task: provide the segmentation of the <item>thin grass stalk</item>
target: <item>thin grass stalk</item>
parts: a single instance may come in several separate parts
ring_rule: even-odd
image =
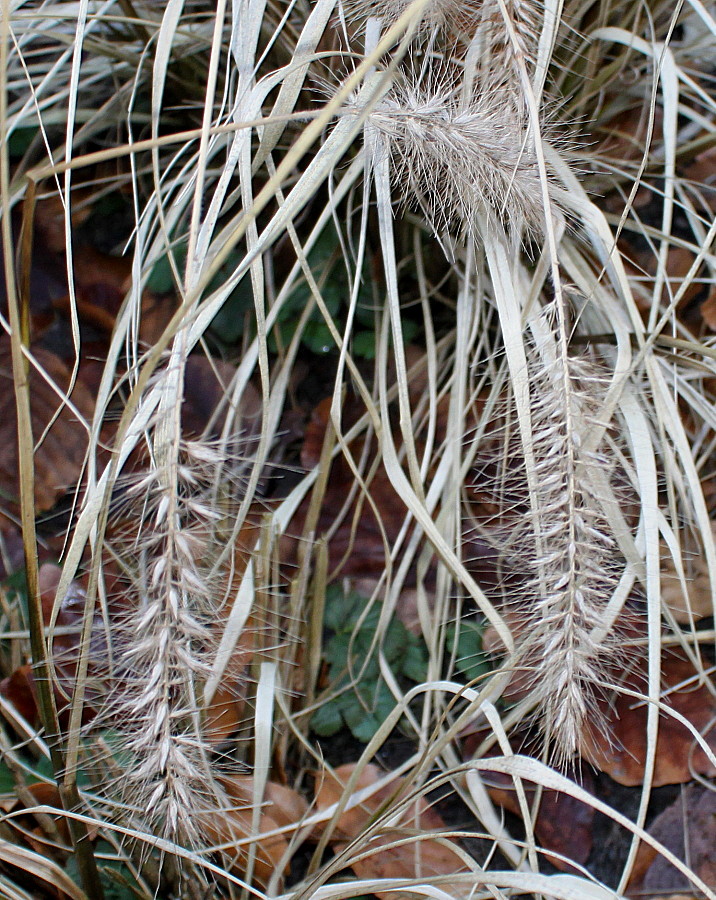
[[[601,651],[590,637],[611,594],[610,561],[603,574],[590,558],[599,542],[599,559],[608,560],[609,530],[594,493],[590,471],[596,463],[580,450],[590,418],[588,393],[593,379],[584,366],[571,359],[568,345],[570,329],[560,270],[557,233],[538,105],[530,80],[531,54],[504,0],[498,0],[507,46],[511,46],[510,87],[505,100],[485,87],[485,102],[466,112],[430,86],[422,97],[413,86],[378,105],[369,118],[365,142],[373,148],[373,170],[384,245],[394,246],[386,190],[388,160],[392,157],[397,183],[409,183],[419,197],[428,197],[432,207],[420,201],[436,235],[454,223],[467,239],[485,244],[509,361],[527,483],[529,535],[516,539],[533,545],[527,551],[534,574],[534,623],[525,624],[518,660],[538,667],[533,686],[540,701],[544,732],[556,740],[558,755],[571,756],[576,750],[591,702],[590,683],[597,680],[594,656]],[[525,223],[540,217],[546,244],[545,271],[551,273],[550,336],[540,350],[528,352],[524,345],[522,309],[514,298],[519,289],[513,275],[507,240],[501,236],[503,215],[513,226],[518,239]],[[521,161],[507,166],[498,188],[492,187],[503,160],[498,152],[483,154],[483,146],[507,113],[503,109],[517,103],[518,94],[526,112],[506,126],[510,140],[529,161],[522,172]],[[393,326],[399,319],[395,297],[395,260],[383,252]],[[509,169],[516,184],[525,186],[526,203],[512,196]],[[389,463],[390,432],[383,434],[386,467],[398,474]],[[394,337],[396,358],[401,359],[400,329]],[[401,408],[401,421],[406,428],[405,401]],[[552,459],[555,471],[542,471]]]
[[[402,33],[402,19],[387,33],[371,56],[363,62],[349,79],[344,89],[305,130],[300,140],[292,146],[273,175],[253,200],[251,207],[208,266],[204,266],[200,279],[145,358],[132,395],[134,399],[123,412],[117,444],[122,448],[101,477],[78,521],[68,552],[61,585],[66,588],[73,575],[89,533],[96,523],[94,507],[107,502],[111,488],[139,433],[136,428],[130,445],[124,439],[139,408],[139,399],[171,338],[205,287],[225,263],[228,255],[247,231],[251,223],[270,200],[278,186],[303,154],[305,147],[315,139],[340,103],[342,98],[361,77],[366,69],[390,47],[394,37]],[[275,238],[279,227],[290,220],[307,200],[305,180],[316,189],[314,169],[318,169],[317,176],[321,182],[332,167],[330,154],[336,151],[331,142],[340,144],[357,131],[359,125],[352,123],[339,136],[340,124],[320,151],[273,219],[265,229],[253,253],[245,259],[234,276],[237,281],[247,271],[256,256]],[[198,315],[192,320],[189,332],[189,344],[193,346],[232,288],[234,283],[229,282],[215,295],[207,299]]]
[[[44,726],[54,772],[63,806],[69,812],[81,809],[81,802],[74,771],[66,771],[65,743],[58,720],[46,642],[38,573],[38,552],[35,528],[34,491],[34,449],[28,375],[30,363],[26,356],[29,335],[27,311],[21,311],[18,300],[13,262],[15,252],[10,219],[10,189],[8,143],[4,138],[0,144],[0,193],[3,199],[2,230],[5,281],[8,300],[14,388],[16,404],[21,520],[28,594],[28,610],[31,644],[40,715]],[[86,825],[70,817],[68,823],[82,881],[88,895],[102,900],[104,895]],[[8,5],[4,3],[2,14],[2,35],[0,39],[0,72],[6,73],[10,26]],[[0,89],[0,122],[7,123],[7,91],[4,83]]]

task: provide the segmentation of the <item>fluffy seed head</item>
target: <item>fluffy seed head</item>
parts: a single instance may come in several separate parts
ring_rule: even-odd
[[[223,462],[211,446],[195,443],[182,443],[171,478],[155,470],[148,471],[126,495],[109,549],[122,572],[114,589],[120,594],[112,620],[112,655],[105,678],[106,696],[99,720],[110,726],[118,750],[127,763],[117,792],[135,820],[151,832],[178,843],[193,845],[200,841],[200,815],[227,804],[213,773],[202,725],[202,691],[216,654],[219,636],[216,626],[226,586],[222,571],[214,572],[213,562],[225,544],[216,528],[223,515],[212,492],[214,470]]]
[[[530,695],[535,707],[535,721],[550,743],[555,760],[568,759],[579,749],[587,723],[599,721],[598,701],[618,647],[617,629],[604,629],[606,612],[625,564],[604,506],[608,497],[622,494],[625,477],[619,475],[617,458],[605,438],[599,452],[588,449],[591,430],[599,425],[606,378],[590,359],[565,358],[558,353],[550,360],[533,350],[528,360],[531,473],[526,472],[528,455],[509,404],[506,411],[504,443],[494,438],[479,474],[480,490],[500,509],[491,535],[503,581],[505,612],[515,639],[515,654],[511,661],[519,693]]]
[[[489,72],[503,74],[506,68],[513,69],[515,51],[521,54],[528,68],[533,65],[539,40],[541,5],[530,0],[506,0],[501,4],[496,0],[432,0],[420,9],[410,0],[344,0],[344,9],[349,20],[358,21],[373,17],[380,18],[386,27],[394,24],[411,6],[415,6],[415,16],[419,17],[418,35],[424,38],[439,34],[464,46],[469,43],[476,43],[483,61],[482,68]]]
[[[427,85],[409,80],[395,86],[369,114],[366,136],[372,140],[376,152],[389,154],[394,182],[406,205],[420,208],[437,235],[450,229],[476,237],[476,213],[488,214],[507,224],[513,235],[518,236],[524,231],[539,232],[544,226],[542,187],[535,154],[533,133],[518,97],[509,82],[483,83],[466,104],[455,90],[438,85]]]

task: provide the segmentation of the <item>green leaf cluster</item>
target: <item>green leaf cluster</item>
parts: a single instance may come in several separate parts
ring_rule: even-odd
[[[354,593],[345,594],[339,585],[327,588],[324,623],[330,635],[324,646],[324,655],[333,696],[314,713],[311,722],[312,731],[321,736],[330,736],[346,726],[357,740],[368,742],[397,704],[381,674],[378,659],[378,646],[399,682],[421,683],[426,677],[428,658],[427,649],[423,641],[408,631],[399,620],[393,619],[380,637],[376,639],[381,610],[378,603],[366,610],[367,600]]]
[[[484,621],[464,619],[446,627],[446,649],[447,653],[454,656],[456,669],[468,682],[476,679],[491,671],[492,665],[489,655],[482,649],[482,637],[485,626]]]
[[[321,233],[307,257],[308,266],[319,288],[324,305],[341,333],[345,325],[351,293],[351,278],[345,264],[340,239],[334,225],[330,224]],[[254,302],[250,278],[247,274],[239,283],[212,321],[210,332],[218,343],[227,347],[233,346],[249,332],[248,336],[253,338],[255,330]],[[352,329],[351,349],[354,356],[370,359],[375,357],[375,299],[372,292],[366,266],[361,280]],[[292,339],[303,311],[314,298],[306,277],[301,277],[283,304],[268,340],[269,351],[276,352],[280,344],[285,347]],[[322,313],[315,307],[301,335],[301,344],[315,354],[322,355],[336,350],[336,345]],[[158,293],[167,293],[175,288],[169,260],[165,255],[156,263],[147,281],[148,289]],[[216,289],[233,274],[243,257],[239,251],[234,251],[209,286],[207,294]],[[404,341],[412,341],[418,330],[417,324],[407,319],[403,324]],[[179,270],[183,271],[186,254],[186,244],[181,244],[174,251]]]

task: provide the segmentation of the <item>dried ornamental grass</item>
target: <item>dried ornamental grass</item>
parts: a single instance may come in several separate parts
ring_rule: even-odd
[[[10,64],[0,76],[10,100],[5,135],[42,123],[29,165],[46,140],[52,160],[73,159],[77,169],[53,168],[71,208],[71,185],[89,147],[131,162],[123,177],[135,190],[134,278],[113,339],[97,404],[88,488],[66,558],[65,586],[89,546],[95,596],[102,579],[103,517],[127,460],[141,442],[155,455],[135,493],[137,537],[114,548],[133,584],[131,610],[115,637],[116,704],[123,717],[125,810],[150,813],[133,821],[133,838],[150,848],[164,834],[163,851],[185,860],[202,842],[186,810],[226,802],[220,791],[208,798],[212,775],[200,729],[198,691],[221,670],[221,645],[237,639],[260,592],[250,565],[223,636],[207,629],[222,595],[214,581],[218,533],[210,521],[218,509],[201,468],[224,465],[183,444],[180,426],[156,414],[165,348],[182,367],[242,278],[251,301],[239,372],[226,397],[233,404],[253,377],[261,385],[264,414],[253,468],[234,510],[240,528],[276,434],[301,335],[315,306],[341,354],[330,416],[340,453],[351,456],[341,420],[341,394],[348,372],[365,404],[392,487],[406,503],[405,526],[390,543],[378,646],[407,574],[418,580],[418,621],[431,653],[428,680],[406,699],[386,670],[398,711],[372,742],[371,754],[403,716],[426,755],[411,764],[417,792],[425,790],[430,766],[445,773],[517,871],[481,875],[465,888],[603,897],[606,891],[585,876],[564,882],[543,877],[528,814],[525,855],[486,803],[475,778],[464,778],[453,747],[464,702],[487,717],[504,753],[494,766],[585,799],[579,787],[530,759],[510,756],[507,730],[522,713],[497,707],[506,673],[492,673],[473,691],[445,658],[444,636],[457,591],[468,596],[516,647],[507,664],[527,671],[546,735],[571,753],[618,633],[619,592],[644,594],[649,612],[648,743],[656,747],[660,636],[659,532],[677,561],[680,523],[701,535],[706,582],[716,584],[716,555],[700,478],[710,465],[714,415],[704,386],[714,360],[673,312],[696,272],[686,273],[673,300],[656,265],[648,324],[641,319],[613,242],[612,227],[584,187],[609,181],[572,171],[547,109],[570,107],[584,120],[618,113],[620,104],[658,114],[644,171],[663,180],[666,202],[660,222],[645,224],[625,210],[625,220],[663,260],[680,240],[673,226],[675,203],[695,229],[694,260],[710,263],[711,223],[690,207],[688,187],[674,165],[677,146],[695,153],[712,139],[716,105],[697,69],[716,33],[711,15],[695,3],[675,41],[671,5],[654,0],[647,16],[609,2],[556,9],[526,2],[357,2],[170,4],[160,10],[141,1],[99,6],[17,3],[4,17]],[[505,538],[503,552],[525,562],[530,613],[517,628],[471,578],[461,544],[459,488],[472,464],[465,426],[473,390],[491,395],[475,433],[485,436],[496,397],[514,398],[513,432],[507,450],[533,465],[522,485],[522,518]],[[142,279],[168,254],[184,306],[149,351],[139,345]],[[304,713],[284,703],[278,681],[270,686],[283,718],[275,741],[271,713],[262,722],[253,796],[259,804],[269,759],[311,746]],[[371,286],[377,318],[373,383],[352,356],[360,275],[367,256],[384,270]],[[325,303],[331,286],[316,276],[311,251],[331,221],[339,237],[334,248],[348,274],[347,313]],[[402,338],[406,297],[422,314],[427,376],[422,396],[411,395]],[[318,856],[313,871],[288,895],[344,896],[351,891]],[[294,331],[275,354],[269,335],[300,281],[308,300]],[[303,90],[307,78],[319,75],[327,57],[349,70],[324,105]],[[127,404],[112,464],[104,469],[99,425],[114,401]],[[314,467],[271,520],[280,533],[300,501],[325,475]],[[309,605],[310,552],[291,592],[291,622],[300,623]],[[612,516],[614,484],[626,483],[634,496],[634,525]],[[326,28],[347,19],[367,26],[347,33],[348,53],[334,54]],[[589,300],[575,319],[559,304],[566,279]],[[573,336],[599,345],[606,374],[569,347]],[[24,166],[2,188],[7,209],[24,193]],[[627,195],[635,183],[631,156],[614,176]],[[369,499],[360,462],[349,458],[360,502]],[[650,764],[637,825],[619,823],[642,838]],[[373,209],[380,220],[381,255],[371,251]],[[79,731],[70,737],[69,779],[77,767]],[[542,316],[548,310],[540,343],[525,335]],[[446,434],[437,434],[437,407],[449,408]],[[668,359],[658,340],[670,330],[676,342]],[[428,440],[418,450],[411,430],[425,424]],[[351,853],[358,859],[369,843],[361,832]],[[579,229],[562,228],[562,202]],[[674,637],[691,647],[698,640],[684,630]],[[393,428],[393,402],[399,406],[400,434]],[[509,488],[497,503],[512,513]],[[415,892],[437,895],[425,878]],[[198,130],[180,136],[187,116]],[[450,251],[439,260],[435,237]],[[86,693],[74,699],[76,722]],[[5,261],[15,253],[5,233]],[[271,566],[257,549],[256,565]]]

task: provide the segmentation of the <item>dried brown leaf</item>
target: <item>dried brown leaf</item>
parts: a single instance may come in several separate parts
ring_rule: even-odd
[[[0,682],[0,694],[13,705],[15,709],[30,725],[35,726],[39,724],[39,719],[32,676],[32,666],[27,664],[21,666]]]
[[[684,624],[714,615],[710,578],[707,563],[702,555],[695,555],[685,560],[685,577],[687,588],[686,594],[676,571],[670,554],[665,549],[662,554],[661,577],[661,594],[663,602],[669,609],[677,622]],[[712,523],[712,531],[716,539],[716,523]]]
[[[587,862],[592,848],[592,829],[595,812],[592,807],[564,793],[545,788],[541,793],[539,808],[533,829],[541,847],[582,865]],[[486,783],[487,790],[494,803],[520,817],[522,813],[511,776],[492,771]],[[557,856],[547,856],[557,869],[568,872],[578,871]],[[594,782],[588,772],[580,772],[580,786],[591,792]],[[524,784],[527,799],[531,807],[536,788]]]
[[[278,869],[288,849],[288,841],[284,835],[272,833],[290,826],[298,828],[307,810],[306,802],[293,790],[271,782],[266,786],[265,802],[260,815],[257,835],[253,830],[253,779],[249,776],[236,776],[232,778],[221,779],[222,786],[233,803],[232,808],[222,812],[201,814],[201,824],[205,837],[213,846],[220,847],[226,868],[240,876],[245,872],[250,844],[255,842],[256,852],[254,866],[254,875],[260,884],[265,886]]]
[[[435,877],[454,875],[469,871],[450,841],[444,838],[427,838],[419,831],[415,831],[409,843],[395,844],[409,836],[408,832],[393,830],[370,839],[359,852],[371,854],[363,858],[352,860],[350,866],[358,878],[364,879],[387,878],[413,878],[425,880]],[[375,895],[383,900],[407,900],[412,897],[423,897],[423,894],[414,894],[405,888],[399,891],[378,891]],[[470,889],[465,883],[440,881],[441,889],[456,897],[469,895]]]
[[[646,316],[651,308],[651,300],[658,268],[660,264],[658,256],[653,252],[636,248],[622,241],[621,248],[627,273],[636,280],[635,298],[641,312]],[[696,258],[696,252],[683,246],[672,246],[668,251],[665,270],[666,278],[662,291],[661,299],[665,306],[669,304],[672,296],[680,290],[686,277]],[[697,271],[697,276],[686,288],[679,301],[678,312],[681,318],[692,324],[700,319],[696,306],[696,302],[703,292],[704,286]]]
[[[582,756],[622,785],[633,786],[642,785],[647,745],[647,703],[619,693],[611,707],[602,700],[606,729],[588,728],[582,743]],[[668,691],[662,702],[685,718],[700,733],[711,750],[716,752],[716,697],[708,684],[703,683],[691,662],[675,652],[668,652],[662,659],[662,688]],[[659,719],[659,725],[653,786],[689,782],[695,773],[707,776],[716,775],[716,770],[687,727],[670,715],[662,714]],[[643,660],[629,675],[621,687],[642,694],[646,691],[646,664]]]
[[[650,834],[681,860],[689,865],[696,875],[709,885],[716,885],[716,788],[693,783],[684,788],[679,798],[659,814],[648,829]],[[629,887],[629,892],[649,896],[662,896],[669,892],[688,891],[691,886],[683,875],[651,847],[641,843]]]
[[[716,331],[716,290],[712,290],[706,300],[701,305],[700,310],[703,321],[711,331]]]
[[[73,580],[61,601],[55,619],[51,646],[54,677],[55,699],[62,724],[66,724],[68,703],[73,691],[80,643],[80,635],[86,600],[85,589],[79,580]],[[0,691],[29,723],[38,724],[38,712],[36,704],[36,691],[32,665],[22,665],[0,684]],[[107,648],[103,624],[100,616],[96,614],[91,638],[86,701],[83,711],[83,723],[90,722],[94,715],[92,678],[97,676],[99,670],[106,669]],[[41,566],[39,572],[39,583],[44,624],[50,627],[61,568],[54,564],[46,563]]]
[[[448,830],[442,819],[423,797],[419,797],[408,806],[397,822],[369,836],[356,852],[357,859],[349,858],[347,863],[359,878],[425,878],[457,874],[469,871],[453,842],[437,834]],[[390,805],[397,793],[405,790],[407,786],[404,779],[395,777],[360,803],[345,810],[339,818],[331,837],[331,843],[337,852],[344,850],[350,841],[363,834],[382,810]],[[316,797],[316,805],[320,812],[339,802],[356,765],[348,764],[322,775]],[[356,791],[371,787],[386,775],[376,766],[369,764],[362,769],[356,785]],[[380,892],[376,895],[384,900],[403,900],[412,894],[408,890],[397,892]],[[466,887],[456,882],[452,885],[441,882],[441,889],[460,895]],[[435,836],[425,837],[432,831]]]
[[[87,432],[74,413],[34,367],[30,367],[29,380],[33,437],[35,442],[41,442],[35,453],[35,509],[38,513],[50,510],[62,496],[74,488],[81,474],[87,447]],[[3,489],[2,511],[17,518],[19,514],[19,501],[17,424],[10,341],[4,334],[0,339],[0,477]],[[69,388],[70,370],[55,354],[37,347],[32,354],[51,380],[63,393]],[[72,404],[86,420],[90,420],[93,414],[94,402],[83,382],[77,381],[71,395]]]

